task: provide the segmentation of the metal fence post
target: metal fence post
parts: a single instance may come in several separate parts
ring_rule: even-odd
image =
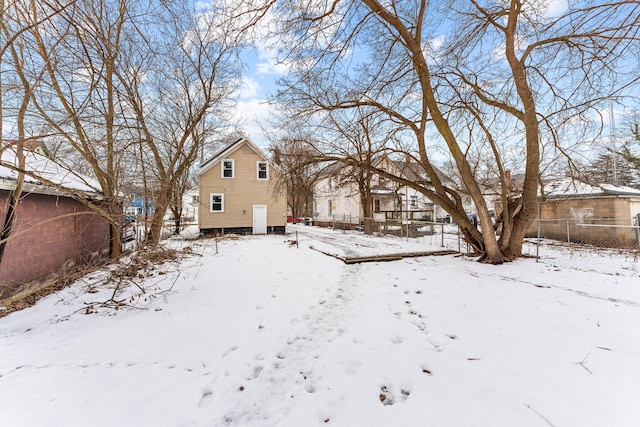
[[[566,222],[567,239],[567,243],[570,243],[570,230],[569,219],[567,219]]]
[[[638,247],[640,250],[640,213],[632,220],[632,224],[634,224],[637,226],[636,231]]]
[[[405,241],[409,241],[409,221],[407,218],[406,223],[406,234],[407,234],[406,238],[407,240]]]
[[[538,223],[537,241],[536,248],[536,262],[539,262],[539,251],[540,245],[541,227],[541,220],[539,220]]]

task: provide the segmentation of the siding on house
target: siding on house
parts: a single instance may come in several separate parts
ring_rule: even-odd
[[[267,228],[274,227],[282,227],[283,232],[286,225],[286,214],[287,210],[286,195],[284,191],[279,192],[275,187],[276,177],[280,171],[275,167],[260,153],[254,150],[252,146],[245,142],[232,152],[219,158],[207,169],[202,170],[199,176],[200,180],[200,191],[199,226],[200,230],[239,228],[253,228],[253,205],[267,205]],[[210,212],[210,194],[224,194],[224,212]],[[222,160],[234,160],[234,178],[222,178]],[[268,180],[258,179],[258,161],[268,161]]]
[[[189,222],[193,221],[197,221],[198,217],[198,213],[200,208],[201,202],[199,198],[199,187],[194,187],[184,193],[182,197],[182,219]]]
[[[107,221],[82,203],[67,197],[30,193],[23,195],[19,204],[11,238],[7,243],[0,269],[0,299],[10,296],[27,283],[37,281],[55,273],[86,264],[108,255],[110,238],[109,225]],[[0,190],[0,219],[4,217],[9,191]]]
[[[359,190],[355,180],[351,179],[349,167],[342,167],[337,163],[327,168],[325,175],[316,184],[314,188],[314,220],[319,225],[329,224],[333,221],[343,221],[358,225],[362,218],[364,210],[361,205]],[[404,218],[410,217],[416,219],[429,218],[433,220],[446,216],[445,212],[431,201],[428,197],[412,188],[402,186],[395,182],[376,174],[371,177],[371,194],[372,212],[396,212]],[[385,157],[377,163],[377,167],[390,173],[416,182],[424,179],[415,172],[420,167],[413,163],[392,161]]]
[[[358,222],[360,217],[363,215],[357,185],[351,182],[339,184],[339,178],[335,176],[328,176],[321,179],[316,183],[314,191],[314,219],[318,224],[329,223],[335,218],[339,220]]]

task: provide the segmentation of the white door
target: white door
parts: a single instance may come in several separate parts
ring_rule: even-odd
[[[253,205],[253,234],[267,234],[267,205]]]

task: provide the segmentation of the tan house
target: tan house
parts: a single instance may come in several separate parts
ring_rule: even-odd
[[[276,188],[277,177],[281,172],[277,165],[273,164],[261,150],[247,139],[241,138],[229,145],[202,165],[199,171],[199,192],[200,208],[197,213],[200,232],[204,234],[223,234],[228,233],[251,234],[285,233],[287,216],[286,191]]]

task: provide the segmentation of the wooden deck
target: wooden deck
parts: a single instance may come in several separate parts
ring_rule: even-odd
[[[438,256],[459,254],[457,251],[449,250],[424,251],[416,252],[402,253],[379,255],[374,255],[358,257],[345,257],[323,251],[310,246],[310,248],[323,254],[340,260],[347,264],[351,264],[371,262],[383,262],[396,261],[405,258],[431,256]]]

